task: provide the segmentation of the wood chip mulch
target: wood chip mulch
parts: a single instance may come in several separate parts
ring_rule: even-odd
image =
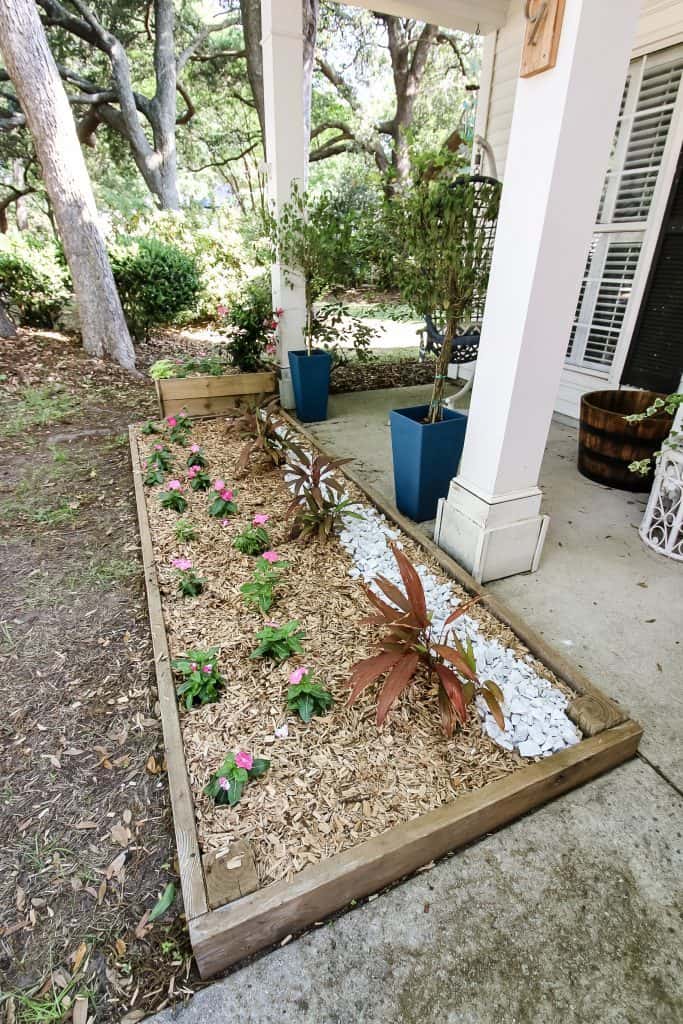
[[[280,475],[259,461],[243,480],[235,480],[234,467],[242,443],[219,419],[195,423],[192,434],[209,459],[208,473],[237,487],[238,513],[224,526],[207,515],[208,494],[185,491],[190,503],[183,517],[199,527],[198,540],[181,545],[173,537],[177,514],[160,509],[155,488],[146,493],[171,656],[175,658],[192,648],[218,647],[226,687],[219,702],[180,714],[186,757],[194,797],[200,844],[205,851],[223,849],[239,838],[251,842],[261,885],[292,876],[295,872],[509,774],[526,762],[497,746],[483,733],[477,715],[449,741],[441,734],[436,689],[425,684],[412,686],[394,707],[381,731],[375,726],[376,685],[369,688],[352,708],[345,707],[351,664],[372,653],[376,629],[358,624],[371,608],[359,584],[348,576],[351,560],[338,542],[302,544],[288,541],[284,513],[291,497]],[[234,550],[231,542],[258,511],[268,513],[272,546],[289,562],[278,599],[266,617],[244,606],[239,589],[253,571],[253,559]],[[272,760],[267,776],[248,785],[236,808],[216,807],[201,791],[228,751],[242,749]],[[285,711],[289,673],[300,664],[310,667],[335,697],[332,712],[305,725]],[[284,623],[296,618],[305,630],[305,655],[279,666],[268,660],[250,660],[255,634],[266,618]],[[171,559],[188,556],[205,582],[204,593],[194,599],[178,595]],[[522,657],[529,653],[511,632],[482,607],[474,615],[485,635],[499,639]],[[409,538],[400,536],[405,550],[415,562],[426,564],[443,582],[446,576]],[[187,453],[177,447],[176,474],[180,477]],[[141,437],[141,453],[147,453],[158,438]],[[288,722],[288,738],[276,740],[275,729]],[[552,674],[536,661],[534,669],[557,684]],[[351,484],[348,493],[367,502]],[[454,593],[466,596],[453,582]]]
[[[381,361],[360,362],[356,360],[334,367],[331,374],[330,393],[341,393],[433,384],[436,363],[431,359],[422,362],[410,359],[400,359],[395,361]]]

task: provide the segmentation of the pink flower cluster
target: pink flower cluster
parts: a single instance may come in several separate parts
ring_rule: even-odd
[[[174,428],[173,427],[177,426],[177,419],[173,416],[168,416],[167,418],[167,422],[169,426],[169,427]]]
[[[193,561],[187,558],[182,557],[172,559],[172,566],[177,569],[181,571],[187,571],[193,568]]]
[[[252,520],[252,524],[256,526],[265,525],[269,519],[269,515],[265,514],[255,514]]]
[[[182,491],[182,485],[180,481],[176,479],[169,481],[167,485],[167,489],[173,491]]]
[[[187,473],[188,479],[192,480],[200,471],[200,466],[194,465],[189,468]]]
[[[232,489],[228,489],[225,482],[221,479],[216,479],[213,486],[215,491],[219,493],[220,497],[225,501],[233,501],[234,493]]]
[[[251,754],[240,750],[235,756],[235,762],[237,766],[246,769],[247,771],[251,769],[253,765],[253,758]]]
[[[193,443],[190,447],[190,451],[194,454],[196,454],[200,452],[200,445],[196,443]]]
[[[278,562],[280,559],[280,555],[276,551],[272,550],[268,550],[263,553],[261,557],[265,560],[271,564]]]
[[[289,677],[289,681],[292,685],[296,685],[300,683],[308,671],[308,667],[300,667],[291,672]]]

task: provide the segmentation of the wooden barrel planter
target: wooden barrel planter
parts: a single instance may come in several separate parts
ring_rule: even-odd
[[[648,492],[652,484],[654,469],[646,477],[628,470],[629,463],[651,457],[661,446],[672,426],[672,417],[662,412],[638,423],[629,423],[623,418],[628,415],[645,411],[660,394],[651,391],[637,390],[603,390],[586,393],[581,399],[578,457],[578,469],[582,475],[603,485],[635,492]]]
[[[161,418],[184,411],[191,416],[209,416],[236,411],[255,406],[276,392],[276,377],[273,371],[229,374],[218,376],[201,376],[158,379],[155,383]]]

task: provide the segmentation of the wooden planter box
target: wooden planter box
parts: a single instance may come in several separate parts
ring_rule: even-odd
[[[216,376],[199,376],[180,378],[156,379],[155,383],[161,418],[176,414],[184,410],[191,416],[209,416],[243,409],[256,404],[276,391],[276,374],[272,371]]]
[[[346,851],[304,869],[290,881],[283,880],[258,888],[249,844],[240,840],[218,864],[212,854],[202,856],[198,841],[192,793],[186,770],[181,730],[141,473],[135,429],[130,427],[130,443],[146,585],[182,891],[191,942],[201,977],[206,978],[346,907],[352,901],[369,896],[433,860],[488,833],[634,756],[642,733],[640,725],[548,645],[517,616],[472,579],[459,565],[420,533],[418,529],[360,481],[347,466],[344,473],[382,511],[439,563],[440,567],[515,632],[525,646],[577,694],[567,712],[586,737],[581,742],[389,830]],[[295,420],[282,414],[318,451],[321,445]]]

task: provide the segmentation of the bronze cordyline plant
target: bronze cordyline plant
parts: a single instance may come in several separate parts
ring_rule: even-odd
[[[324,456],[305,453],[296,463],[287,464],[285,472],[288,485],[292,488],[294,495],[286,514],[293,519],[290,538],[306,542],[316,536],[322,540],[328,540],[343,522],[343,516],[362,518],[360,514],[349,509],[355,503],[345,495],[344,484],[335,471],[352,459],[329,459]]]
[[[421,580],[414,566],[396,544],[391,545],[406,592],[380,575],[374,581],[391,603],[384,600],[368,587],[363,588],[377,612],[362,621],[385,628],[385,634],[379,642],[379,653],[354,664],[349,682],[351,689],[349,703],[353,703],[364,689],[384,675],[377,706],[377,725],[382,726],[390,709],[408,686],[422,678],[429,683],[435,679],[438,684],[439,705],[443,730],[446,736],[452,736],[457,724],[466,724],[469,708],[477,694],[483,698],[500,728],[505,729],[501,706],[504,697],[494,681],[479,681],[471,643],[466,648],[455,634],[451,631],[451,645],[443,642],[445,629],[464,614],[477,598],[459,607],[446,619],[441,637],[434,636]]]
[[[228,431],[238,430],[247,440],[239,455],[235,470],[237,476],[242,476],[246,471],[253,456],[260,452],[272,462],[274,469],[284,465],[290,453],[294,454],[299,458],[303,458],[304,454],[294,441],[294,435],[284,421],[274,411],[279,399],[273,399],[235,419],[226,421]]]

